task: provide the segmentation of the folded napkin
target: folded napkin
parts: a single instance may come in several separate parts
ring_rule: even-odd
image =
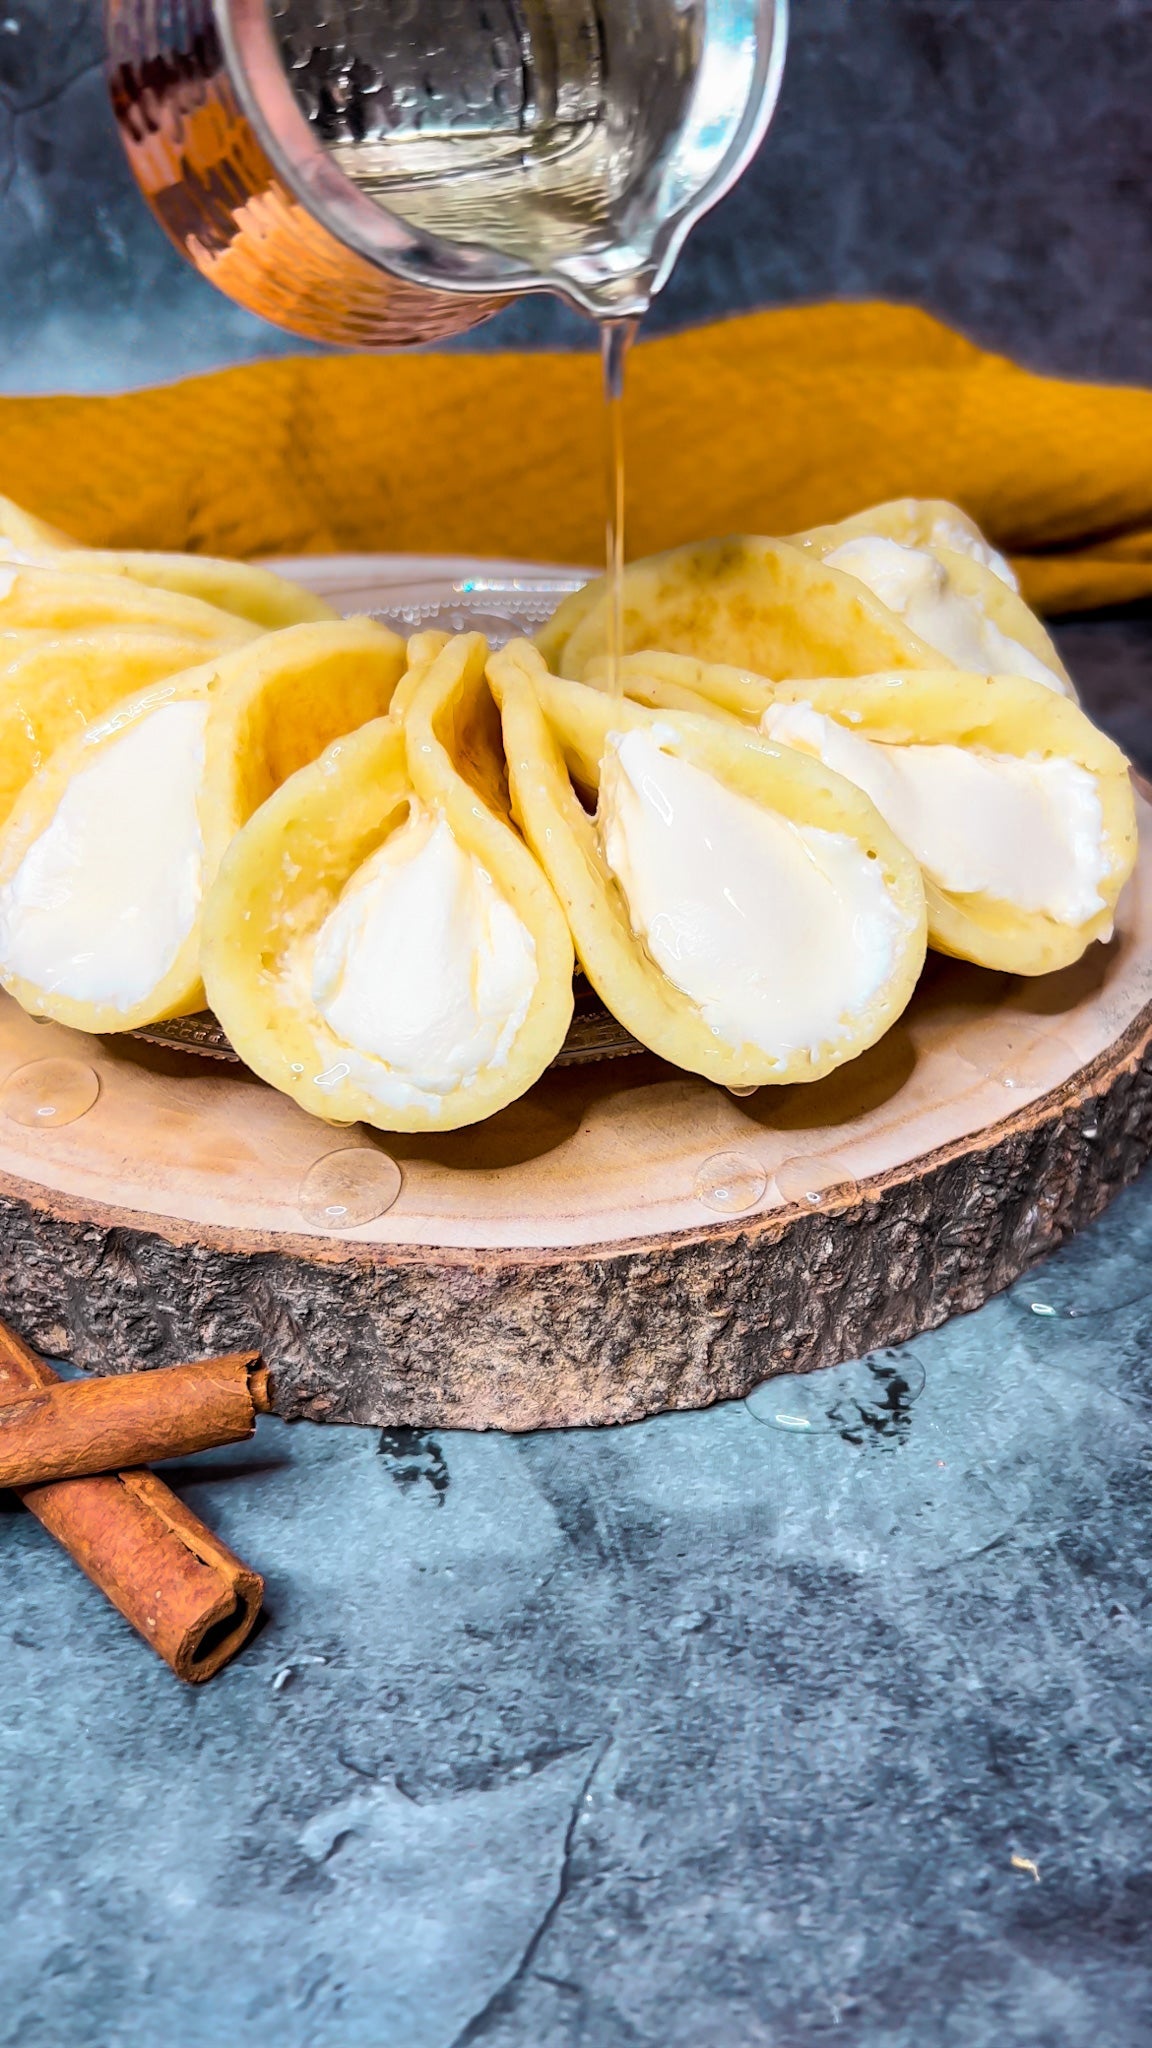
[[[642,555],[696,537],[737,531],[787,534],[895,496],[944,497],[962,504],[1016,561],[1028,599],[1050,613],[1152,595],[1152,393],[1041,378],[979,348],[920,311],[869,303],[762,312],[636,345],[629,367],[626,404],[628,553]],[[89,542],[240,555],[369,550],[514,556],[597,564],[603,549],[603,427],[597,359],[588,354],[413,355],[279,358],[118,397],[0,399],[0,491]]]

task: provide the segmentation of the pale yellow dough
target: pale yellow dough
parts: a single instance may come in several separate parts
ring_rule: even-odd
[[[204,922],[204,965],[208,997],[234,1045],[251,1068],[313,1113],[334,1121],[362,1120],[387,1130],[451,1130],[488,1117],[522,1094],[547,1067],[562,1046],[572,1014],[573,948],[563,912],[545,875],[509,821],[498,721],[483,677],[487,646],[476,634],[452,639],[427,635],[410,644],[411,665],[396,698],[397,711],[354,732],[286,782],[252,817],[228,850],[208,899]],[[536,981],[523,1018],[500,1058],[432,1099],[415,1101],[384,1062],[337,1034],[314,993],[317,938],[417,812],[454,841],[530,937]],[[404,957],[378,964],[396,977],[397,1001],[406,998]]]
[[[957,746],[980,754],[1070,762],[1094,777],[1102,815],[1104,852],[1100,910],[1080,924],[1068,924],[992,897],[949,893],[925,875],[929,945],[982,965],[1025,974],[1047,973],[1078,958],[1095,939],[1108,937],[1119,893],[1135,862],[1135,811],[1127,764],[1119,749],[1093,726],[1078,704],[1024,677],[975,675],[958,669],[890,673],[872,677],[807,679],[774,683],[745,671],[688,657],[646,653],[626,657],[619,665],[620,686],[629,699],[654,710],[695,711],[729,725],[759,726],[774,704],[807,703],[857,736],[890,744]],[[612,677],[606,660],[592,663],[587,680],[602,693],[612,696]],[[970,830],[978,835],[981,821],[973,817]]]
[[[747,731],[689,711],[658,712],[551,675],[536,648],[521,640],[491,657],[488,674],[501,709],[514,815],[565,907],[582,967],[606,1006],[642,1043],[677,1065],[732,1086],[816,1079],[874,1043],[904,1009],[925,956],[925,911],[920,871],[866,798],[849,783],[795,752],[773,746]],[[898,928],[891,968],[875,995],[854,1014],[833,1017],[823,1038],[782,1057],[746,1040],[730,1043],[706,1018],[699,1004],[662,970],[636,929],[591,813],[612,736],[636,732],[657,736],[661,748],[731,793],[787,824],[831,835],[855,849],[861,864],[876,863]],[[762,973],[766,963],[750,959],[749,968]]]
[[[1020,595],[1015,576],[1005,558],[992,547],[974,521],[958,507],[945,501],[904,498],[869,508],[846,519],[793,536],[793,544],[822,562],[851,542],[879,539],[931,555],[943,571],[943,591],[973,607],[976,617],[986,619],[1009,644],[1013,642],[1052,676],[1051,688],[1076,700],[1076,690],[1050,636]],[[986,663],[990,671],[1008,671],[1009,661],[999,658]],[[976,661],[963,661],[952,665],[975,668]]]
[[[125,1030],[200,1008],[204,1000],[200,969],[200,903],[230,839],[271,792],[340,733],[385,710],[406,661],[403,641],[368,621],[292,626],[137,692],[60,746],[19,797],[0,839],[0,962],[1,981],[28,1011],[92,1033]],[[90,851],[70,851],[70,828],[57,831],[57,813],[71,817],[86,790],[117,784],[117,749],[172,728],[174,710],[201,752],[176,793],[186,802],[191,774],[192,840],[179,849],[187,879],[173,945],[148,987],[134,987],[130,999],[68,993],[84,979],[71,939],[52,970],[30,977],[19,964],[30,955],[53,959],[51,930],[32,947],[26,931],[42,928],[53,902],[92,902],[94,921],[119,932],[146,918],[157,889],[166,881],[158,855],[153,873],[147,844],[140,846],[134,872],[124,873],[124,852],[156,792],[145,783],[136,806],[130,785],[99,825],[97,849],[114,881],[104,888]],[[116,894],[140,887],[140,906]],[[101,940],[94,930],[91,950],[98,956]],[[168,754],[166,773],[181,765]]]
[[[870,673],[878,669],[940,667],[940,657],[862,584],[787,541],[739,536],[698,543],[629,564],[623,577],[623,651],[655,650],[743,668],[773,678]],[[608,618],[605,579],[598,578],[564,600],[534,642],[551,671],[563,677],[584,681],[592,664],[606,654]]]
[[[1094,780],[1102,827],[1101,909],[1077,925],[985,895],[949,893],[925,875],[929,941],[933,948],[988,967],[1026,975],[1044,974],[1075,962],[1095,939],[1109,937],[1119,894],[1135,863],[1137,844],[1134,798],[1127,763],[1118,746],[1096,729],[1076,704],[1033,682],[1014,676],[986,677],[950,671],[781,683],[772,694],[774,704],[804,703],[841,724],[854,735],[890,746],[950,746],[994,757],[1014,757],[1022,761],[1066,761],[1080,767]],[[972,833],[980,831],[979,818],[971,819]]]
[[[326,602],[294,582],[256,564],[185,553],[139,550],[91,549],[22,510],[10,500],[0,497],[0,560],[25,557],[28,563],[79,576],[122,576],[144,586],[193,597],[269,630],[299,623],[330,621],[337,616]]]
[[[81,733],[123,698],[159,680],[205,661],[204,642],[159,628],[98,626],[87,629],[32,637],[7,659],[9,649],[0,641],[0,827],[6,821],[22,788],[66,739]]]
[[[126,575],[69,570],[61,566],[0,561],[0,632],[48,631],[58,633],[97,627],[165,631],[195,640],[205,650],[246,645],[260,635],[261,627],[197,596],[147,586]]]

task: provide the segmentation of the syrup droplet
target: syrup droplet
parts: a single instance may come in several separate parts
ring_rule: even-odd
[[[332,1152],[317,1160],[304,1175],[299,1188],[299,1210],[305,1221],[325,1230],[339,1231],[365,1225],[380,1218],[393,1206],[401,1190],[402,1178],[398,1165],[388,1155],[371,1147],[354,1147]]]
[[[849,1167],[834,1155],[814,1156],[808,1157],[798,1156],[778,1166],[773,1177],[777,1192],[784,1203],[816,1208],[824,1205],[833,1193],[852,1196],[858,1185]]]
[[[725,1084],[728,1093],[737,1098],[746,1098],[754,1095],[759,1092],[758,1084],[743,1085]]]
[[[1037,1037],[1009,1029],[983,1035],[971,1035],[957,1043],[956,1051],[964,1063],[1010,1092],[1038,1094],[1056,1088],[1078,1069],[1080,1062],[1070,1043],[1058,1036]]]
[[[1089,1340],[1107,1336],[1109,1326],[1101,1321],[1120,1311],[1152,1304],[1152,1274],[1143,1237],[1094,1225],[1013,1284],[1005,1298],[1037,1339],[1046,1327],[1061,1342],[1074,1333]]]
[[[349,1064],[345,1062],[337,1062],[336,1064],[313,1077],[313,1083],[317,1088],[328,1089],[335,1088],[351,1071]]]
[[[908,1432],[908,1409],[925,1388],[924,1367],[914,1353],[901,1348],[870,1353],[862,1358],[803,1375],[781,1374],[758,1385],[746,1398],[745,1404],[755,1420],[781,1432],[795,1435],[838,1434],[848,1442],[861,1443],[873,1438],[896,1443]]]
[[[1069,1044],[1062,1040],[1048,1040],[1014,1056],[1010,1056],[995,1077],[1005,1089],[1036,1093],[1046,1092],[1059,1086],[1075,1072],[1080,1062]]]
[[[1101,1319],[1145,1303],[1152,1288],[1152,1276],[1119,1262],[1102,1261],[1106,1276],[1098,1280],[1079,1270],[1068,1273],[1061,1270],[1018,1284],[1007,1297],[1030,1326],[1059,1323],[1066,1330],[1069,1323],[1078,1325],[1077,1334],[1090,1338],[1101,1335]]]
[[[14,1123],[31,1128],[58,1128],[77,1121],[94,1106],[100,1094],[100,1082],[95,1070],[84,1062],[68,1058],[46,1058],[34,1061],[16,1070],[4,1085],[0,1097],[5,1115]]]
[[[734,1153],[724,1153],[711,1156],[704,1161],[697,1174],[694,1185],[697,1197],[705,1206],[724,1214],[737,1214],[752,1209],[761,1201],[767,1189],[768,1177],[757,1161],[750,1156]]]

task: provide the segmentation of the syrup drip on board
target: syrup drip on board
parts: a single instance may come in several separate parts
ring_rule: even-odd
[[[625,367],[628,351],[640,323],[634,318],[601,321],[601,347],[606,426],[606,568],[607,590],[607,653],[613,693],[622,694],[620,660],[623,653],[623,590],[625,491],[623,396]]]

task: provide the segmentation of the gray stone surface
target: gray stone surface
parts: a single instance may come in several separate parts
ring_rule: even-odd
[[[255,1445],[203,1457],[175,1475],[184,1495],[269,1576],[269,1625],[226,1675],[200,1694],[180,1690],[25,1515],[4,1517],[0,1765],[7,1843],[0,1883],[0,2040],[25,2047],[443,2048],[480,2040],[499,2048],[729,2048],[835,2041],[879,2048],[1132,2048],[1151,2039],[1149,1632],[1152,1513],[1152,1187],[1145,1183],[1071,1251],[997,1304],[912,1346],[924,1391],[815,1436],[774,1427],[742,1405],[604,1434],[406,1440],[263,1422]],[[761,1414],[794,1410],[790,1390],[776,1387]],[[1085,1320],[1037,1314],[1052,1294]]]
[[[1146,112],[1152,96],[1152,0],[795,0],[792,48],[778,118],[753,169],[695,234],[650,324],[652,332],[750,306],[828,296],[885,296],[927,305],[994,346],[1060,372],[1141,381],[1152,375],[1152,160]],[[152,380],[300,345],[233,308],[186,268],[151,220],[122,160],[99,74],[99,0],[0,0],[0,389],[102,388]],[[588,343],[588,327],[554,300],[526,300],[472,336],[469,347]]]

